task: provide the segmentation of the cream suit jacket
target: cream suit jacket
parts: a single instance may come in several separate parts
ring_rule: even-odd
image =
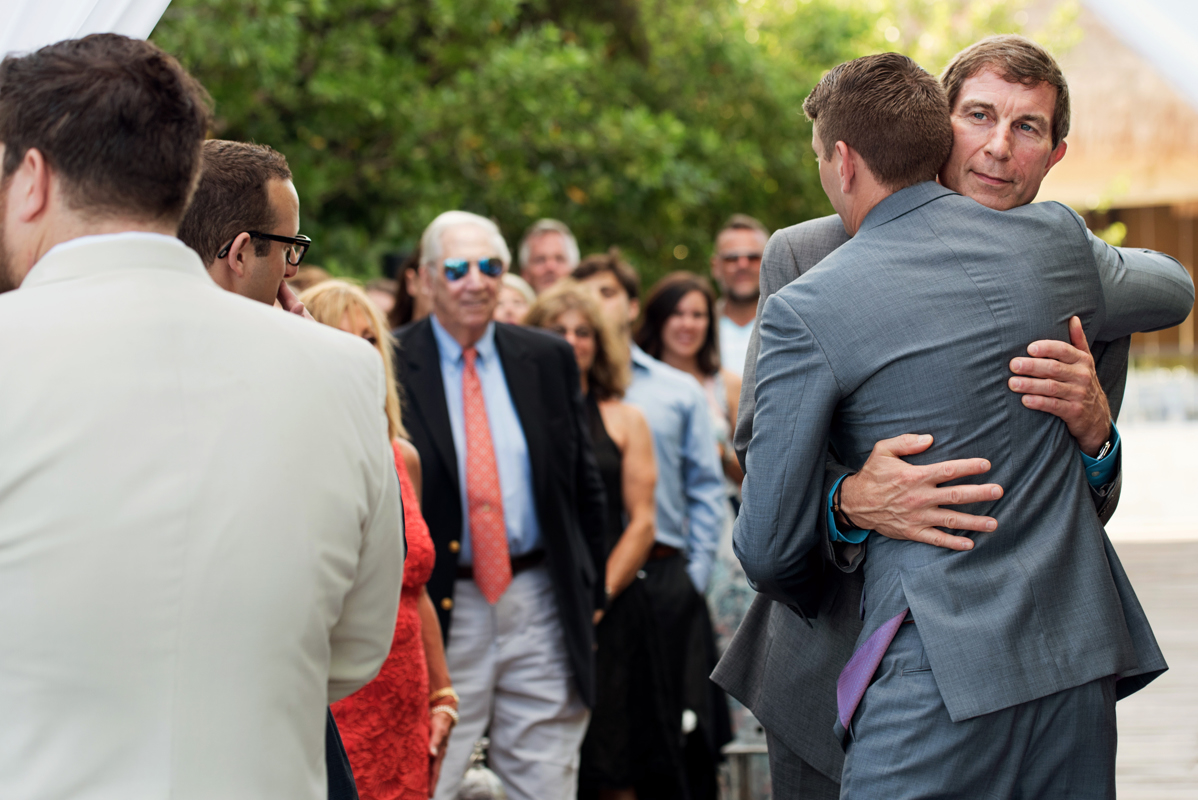
[[[377,674],[392,641],[402,574],[402,513],[385,416],[383,365],[376,351],[360,339],[223,291],[212,282],[195,253],[175,239],[142,233],[76,239],[50,251],[35,265],[20,289],[0,296],[0,797],[9,800],[324,798],[326,791],[324,741],[325,705],[355,691]]]

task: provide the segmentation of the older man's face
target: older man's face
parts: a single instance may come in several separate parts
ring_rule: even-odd
[[[952,110],[954,145],[949,159],[940,172],[941,184],[995,210],[1007,210],[1033,202],[1046,174],[1064,155],[1067,145],[1062,141],[1055,149],[1052,144],[1052,123],[1057,94],[1055,88],[1046,82],[1030,86],[1006,81],[993,71],[986,69],[965,80]]]
[[[549,231],[534,237],[528,241],[528,263],[522,267],[521,276],[526,279],[538,295],[569,275],[577,264],[572,263],[565,238],[559,232]]]
[[[500,256],[487,232],[476,225],[460,225],[442,233],[442,259],[463,259],[471,262],[465,276],[453,281],[448,280],[442,264],[426,267],[433,307],[439,321],[448,328],[481,329],[491,320],[497,304],[501,278],[487,276],[481,272],[478,265],[480,260]]]

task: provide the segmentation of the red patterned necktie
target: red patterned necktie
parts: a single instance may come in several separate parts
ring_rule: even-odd
[[[502,496],[490,430],[481,385],[475,364],[478,353],[473,347],[462,351],[465,364],[462,383],[467,457],[466,461],[467,501],[472,551],[474,580],[489,603],[495,604],[512,581],[511,565],[502,505]]]

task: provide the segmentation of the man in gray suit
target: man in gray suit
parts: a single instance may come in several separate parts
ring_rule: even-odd
[[[997,482],[971,510],[1002,516],[1004,531],[971,536],[958,552],[869,534],[862,603],[864,627],[837,687],[837,723],[850,733],[841,796],[924,793],[958,796],[1059,796],[1066,790],[1114,796],[1114,698],[1136,690],[1166,667],[1123,571],[1108,559],[1102,530],[1073,453],[1077,443],[1062,420],[1026,409],[991,366],[1020,353],[1028,340],[1064,338],[1076,313],[1091,337],[1109,322],[1133,328],[1143,321],[1106,298],[1081,218],[1055,203],[998,213],[932,182],[954,142],[945,93],[935,81],[906,57],[886,54],[850,62],[828,73],[806,102],[824,187],[853,239],[768,301],[762,318],[755,429],[747,456],[746,496],[733,541],[746,573],[761,591],[811,616],[822,602],[822,554],[833,549],[819,522],[828,512],[823,490],[827,449],[851,468],[862,466],[876,441],[912,429],[937,430],[937,458],[995,453]],[[834,533],[836,540],[862,542],[863,538]],[[911,459],[929,463],[929,452]]]
[[[712,678],[749,707],[768,729],[773,788],[778,797],[837,798],[844,753],[830,729],[836,713],[836,676],[850,656],[860,628],[861,571],[829,570],[818,616],[805,621],[784,606],[759,595]],[[941,176],[941,182],[999,211],[1032,201],[1047,170],[1064,155],[1069,113],[1067,86],[1053,58],[1036,44],[1018,36],[985,39],[957,56],[942,77],[953,106],[954,150]],[[1112,321],[1095,342],[1091,359],[1083,337],[1072,346],[1053,340],[1035,342],[1029,350],[1042,358],[1020,358],[1011,365],[1027,378],[1012,378],[1012,389],[1026,392],[1025,405],[1060,415],[1078,440],[1097,451],[1094,440],[1114,439],[1113,468],[1090,492],[1102,520],[1109,518],[1117,501],[1119,481],[1117,436],[1108,421],[1118,415],[1126,372],[1129,337]],[[899,458],[929,449],[930,437],[907,435],[879,442],[860,472],[843,486],[843,503],[856,525],[887,535],[961,547],[961,541],[931,526],[940,525],[983,531],[988,519],[943,509],[957,492],[956,502],[968,502],[991,487],[939,487],[938,483],[986,469],[981,458],[916,467]],[[1113,249],[1091,235],[1090,243],[1102,271],[1106,295],[1120,297],[1148,329],[1175,324],[1187,315],[1193,294],[1185,268],[1157,252]],[[767,247],[762,269],[761,303],[849,239],[836,215],[779,230]],[[760,340],[755,330],[746,367],[735,445],[742,462],[753,428],[755,362]],[[852,470],[829,463],[825,478],[827,490]],[[1114,569],[1120,569],[1113,549],[1105,542]],[[1039,129],[1039,140],[1027,136],[1028,128]],[[988,72],[1007,78],[995,85]]]

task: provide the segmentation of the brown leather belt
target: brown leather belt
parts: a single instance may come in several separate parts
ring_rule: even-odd
[[[545,551],[541,549],[511,559],[511,572],[513,576],[538,565],[545,560]],[[457,570],[457,578],[472,580],[474,576],[472,565],[458,565]]]
[[[667,559],[682,554],[681,549],[659,543],[655,543],[649,552],[648,559],[652,561]]]

